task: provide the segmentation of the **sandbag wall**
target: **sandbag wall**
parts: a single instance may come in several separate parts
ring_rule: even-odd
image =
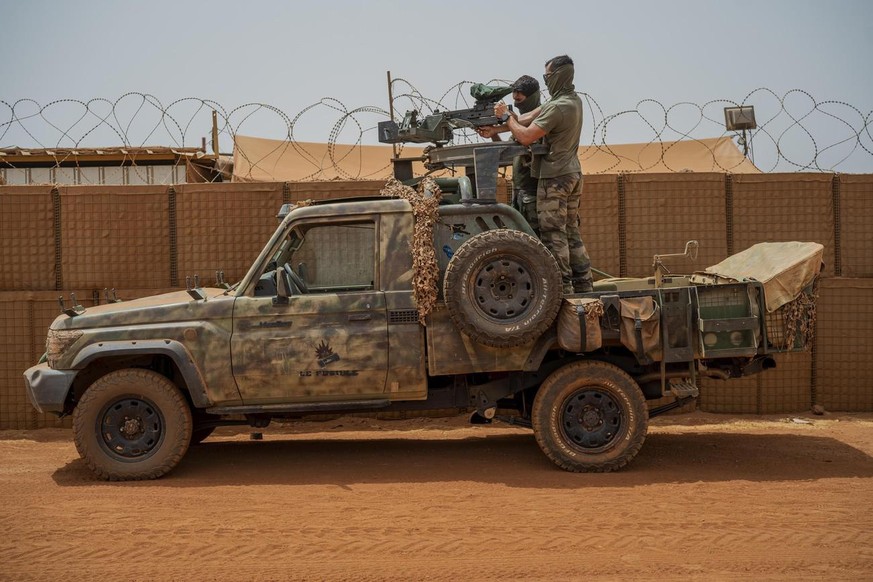
[[[713,173],[587,176],[584,184],[581,231],[596,268],[613,275],[640,276],[652,274],[652,255],[682,252],[686,240],[697,239],[702,247],[695,263],[668,262],[676,273],[703,268],[757,242],[788,240],[818,241],[825,245],[826,277],[820,284],[817,339],[812,352],[778,355],[779,368],[751,378],[727,381],[703,380],[699,405],[705,411],[739,413],[800,412],[816,402],[831,410],[873,411],[873,359],[867,355],[873,323],[873,175],[796,174],[732,175]],[[58,296],[63,294],[69,306],[71,293],[86,307],[105,301],[104,289],[115,288],[119,298],[130,299],[185,287],[186,277],[199,275],[202,284],[211,284],[217,271],[223,271],[228,282],[241,278],[277,225],[276,211],[283,202],[376,195],[384,181],[352,182],[189,184],[174,186],[2,186],[0,194],[0,326],[0,429],[70,425],[50,415],[38,415],[26,399],[21,373],[43,354],[46,328],[59,313]],[[502,187],[497,197],[506,202],[507,192]]]

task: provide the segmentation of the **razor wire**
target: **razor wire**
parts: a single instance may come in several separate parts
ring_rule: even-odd
[[[165,103],[152,94],[131,92],[112,100],[101,97],[88,100],[61,99],[42,104],[33,99],[0,100],[0,168],[15,167],[3,159],[17,150],[44,150],[42,154],[53,156],[58,167],[75,159],[77,150],[142,150],[153,146],[185,151],[190,157],[207,156],[206,136],[211,132],[214,111],[221,151],[230,146],[238,159],[268,175],[275,156],[290,150],[305,167],[303,181],[331,179],[382,179],[391,175],[390,160],[377,169],[364,167],[363,146],[376,145],[376,125],[390,116],[387,109],[374,105],[350,107],[337,98],[325,97],[291,115],[267,103],[248,103],[229,108],[211,99],[185,97]],[[865,111],[842,100],[820,100],[800,88],[781,93],[762,87],[749,92],[741,100],[717,99],[703,103],[681,102],[668,105],[652,98],[641,99],[633,108],[608,113],[590,93],[579,93],[585,108],[582,163],[598,155],[600,168],[593,173],[664,171],[688,171],[673,160],[670,150],[690,141],[711,157],[713,171],[731,172],[746,159],[726,168],[712,147],[713,139],[727,138],[746,150],[747,158],[763,172],[837,172],[850,165],[873,173],[873,110]],[[407,110],[418,110],[422,115],[472,107],[469,80],[451,86],[435,98],[426,95],[403,77],[392,80],[394,119],[399,122]],[[757,128],[742,134],[725,130],[723,108],[753,105],[759,118]],[[270,152],[248,152],[234,144],[238,135],[275,138],[276,145]],[[307,132],[309,136],[324,132],[326,151],[296,137],[304,125],[318,124]],[[458,129],[454,135],[454,144],[474,143],[482,140],[472,129]],[[618,142],[638,143],[637,155],[632,160]],[[134,151],[126,164],[137,165]],[[508,84],[507,80],[495,79],[488,83]]]

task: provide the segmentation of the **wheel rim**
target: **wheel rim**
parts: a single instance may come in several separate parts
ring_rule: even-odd
[[[101,446],[111,455],[121,460],[141,460],[153,453],[161,442],[163,437],[164,419],[159,409],[150,401],[141,397],[127,396],[113,401],[103,408],[97,419]]]
[[[486,315],[498,320],[510,320],[523,315],[535,298],[535,291],[531,274],[524,264],[512,257],[501,256],[484,263],[478,272],[471,289],[473,296],[473,303]]]
[[[561,412],[561,423],[562,431],[568,443],[588,453],[596,453],[607,449],[623,431],[625,425],[621,408],[616,400],[609,393],[597,388],[586,388],[577,391],[564,401]]]

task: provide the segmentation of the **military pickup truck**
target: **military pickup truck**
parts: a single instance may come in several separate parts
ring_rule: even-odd
[[[503,421],[531,429],[542,451],[559,467],[574,472],[603,472],[623,468],[644,445],[649,418],[697,397],[700,376],[727,379],[757,373],[774,365],[773,351],[802,348],[803,339],[785,310],[804,298],[819,268],[822,247],[805,243],[778,249],[775,273],[792,272],[792,285],[780,280],[775,304],[765,278],[744,277],[744,268],[760,266],[763,255],[741,257],[731,265],[685,277],[668,274],[663,257],[656,257],[654,276],[635,279],[606,278],[596,282],[593,293],[564,297],[556,263],[517,210],[493,200],[474,197],[467,178],[455,179],[455,200],[439,205],[431,237],[439,272],[433,309],[423,316],[413,287],[421,281],[416,272],[413,204],[403,198],[371,197],[284,207],[278,228],[239,283],[205,288],[196,285],[168,294],[90,307],[71,306],[50,325],[43,362],[25,371],[26,389],[38,411],[73,416],[73,435],[78,451],[96,475],[109,480],[156,479],[177,466],[190,446],[204,440],[220,425],[241,424],[264,428],[273,419],[298,419],[314,415],[360,413],[401,416],[434,415],[434,411],[468,412],[475,423]]]

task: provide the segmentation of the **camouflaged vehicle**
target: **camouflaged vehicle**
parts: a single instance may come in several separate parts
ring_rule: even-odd
[[[208,437],[218,425],[239,424],[264,427],[273,419],[296,419],[314,415],[360,413],[405,417],[442,411],[467,411],[476,424],[500,420],[531,429],[540,447],[555,464],[568,471],[611,471],[625,466],[644,445],[649,418],[696,398],[700,376],[726,379],[756,373],[775,365],[771,352],[802,348],[802,337],[789,337],[787,307],[797,304],[819,270],[821,252],[802,245],[773,271],[794,273],[790,286],[782,278],[774,289],[794,289],[775,308],[766,279],[744,277],[742,263],[737,272],[709,271],[690,276],[670,276],[656,256],[655,277],[599,280],[593,293],[563,297],[556,263],[517,211],[496,201],[470,198],[469,185],[459,178],[460,200],[440,206],[432,237],[439,266],[438,299],[422,326],[413,288],[413,207],[407,200],[382,197],[328,202],[287,208],[279,227],[242,280],[231,287],[199,288],[89,308],[70,308],[49,327],[45,361],[25,371],[26,387],[37,410],[73,416],[74,439],[79,453],[98,476],[113,480],[158,478],[175,467],[191,446]],[[673,395],[676,401],[656,408],[646,403]],[[757,266],[761,257],[744,258]]]

